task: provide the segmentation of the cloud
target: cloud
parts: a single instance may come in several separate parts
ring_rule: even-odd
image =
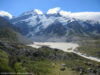
[[[100,22],[100,12],[76,12],[74,13],[61,10],[60,13],[62,15],[66,17],[78,19],[86,21],[87,20],[92,20]]]
[[[69,16],[73,13],[69,12],[66,11],[62,10],[61,10],[59,13],[63,16],[67,17],[71,17]]]
[[[5,11],[0,11],[0,16],[4,17],[5,16],[9,18],[10,19],[12,19],[13,16],[9,13]]]
[[[38,14],[43,14],[43,12],[42,11],[38,9],[34,9],[34,11]]]
[[[60,11],[60,7],[55,7],[57,8],[49,9],[47,12],[47,14],[54,14],[59,12]]]

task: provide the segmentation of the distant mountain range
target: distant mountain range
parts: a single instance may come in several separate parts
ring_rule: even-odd
[[[59,12],[52,14],[45,14],[39,13],[35,10],[33,10],[31,11],[25,12],[19,16],[17,17],[13,17],[15,18],[10,19],[10,21],[14,26],[18,27],[21,31],[21,33],[29,38],[34,41],[70,41],[77,40],[81,37],[99,37],[100,35],[100,22],[92,20],[85,20],[74,18],[74,17],[72,18],[65,16]]]

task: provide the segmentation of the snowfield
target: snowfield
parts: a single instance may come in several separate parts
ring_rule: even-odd
[[[35,48],[39,48],[43,46],[47,46],[51,48],[54,48],[62,50],[66,52],[73,52],[79,45],[75,43],[71,43],[63,42],[33,42],[35,43],[27,46],[31,46]]]

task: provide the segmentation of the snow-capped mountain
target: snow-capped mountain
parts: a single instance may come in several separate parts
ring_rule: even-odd
[[[0,16],[5,18],[8,19],[12,19],[13,17],[11,14],[5,11],[0,11]]]
[[[39,41],[65,41],[70,38],[71,40],[71,38],[75,38],[78,36],[95,36],[93,35],[99,36],[100,32],[100,23],[97,19],[97,21],[91,20],[91,18],[89,19],[85,19],[87,20],[80,19],[76,17],[68,16],[65,15],[67,14],[63,12],[58,9],[58,10],[51,12],[51,10],[47,11],[50,13],[44,14],[43,13],[43,12],[39,10],[35,9],[36,10],[29,11],[24,13],[19,16],[12,19],[11,22],[18,27],[19,27],[22,33],[23,34],[32,39],[32,40]],[[75,36],[76,36],[76,37],[72,37]],[[65,14],[62,14],[63,13]]]

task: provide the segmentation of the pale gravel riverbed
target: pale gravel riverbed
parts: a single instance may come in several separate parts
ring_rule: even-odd
[[[56,48],[62,50],[66,52],[73,52],[74,49],[78,47],[78,44],[74,43],[61,42],[33,42],[35,43],[28,46],[31,46],[35,48],[39,48],[43,46],[47,46],[51,48]]]
[[[76,50],[78,46],[79,48],[79,45],[75,43],[71,43],[67,42],[69,43],[65,42],[34,42],[34,44],[27,45],[35,48],[39,48],[43,46],[47,46],[51,48],[54,48],[65,51],[66,52],[71,52],[76,54],[87,59],[89,59],[95,61],[100,62],[100,59],[95,57],[89,56],[85,54],[81,53],[77,51]]]

